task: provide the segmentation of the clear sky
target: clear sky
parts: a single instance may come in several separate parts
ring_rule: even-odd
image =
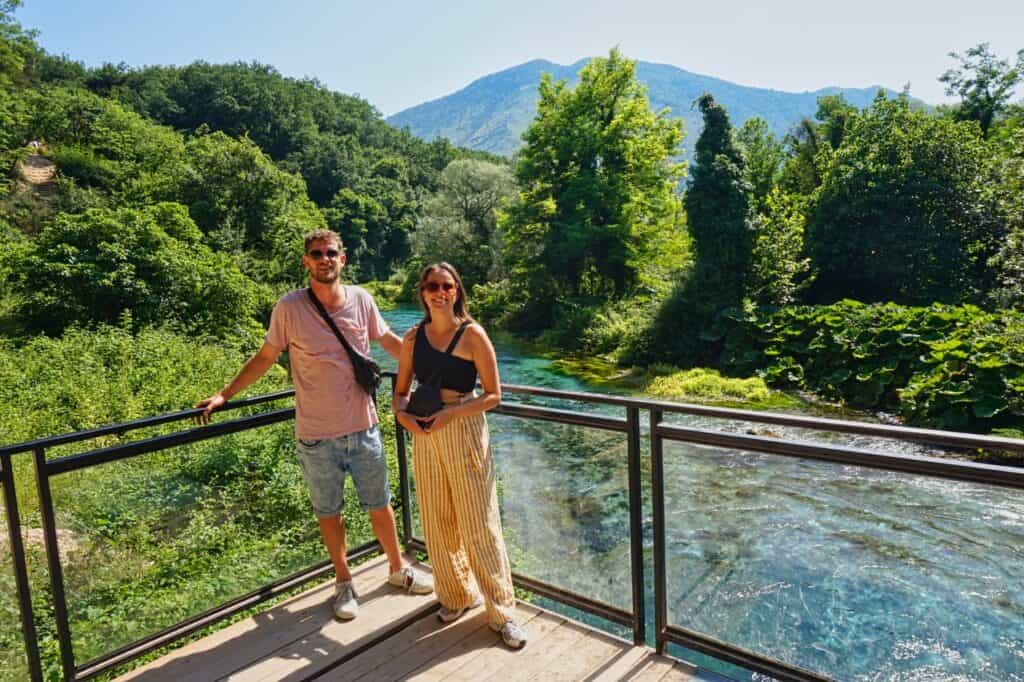
[[[333,90],[364,97],[386,115],[458,90],[479,77],[540,57],[564,65],[587,56],[601,56],[616,44],[629,58],[663,63],[742,84],[791,91],[807,91],[830,85],[853,87],[880,85],[899,90],[909,82],[913,95],[931,103],[949,101],[936,77],[955,63],[946,54],[988,41],[999,56],[1011,59],[1024,45],[1024,0],[990,0],[977,4],[944,0],[862,0],[858,2],[791,0],[732,2],[672,0],[526,0],[498,3],[485,0],[420,0],[414,3],[385,0],[27,0],[15,15],[25,27],[39,30],[39,41],[49,52],[64,53],[93,67],[106,62],[183,65],[199,59],[217,63],[254,60],[273,65],[286,76],[313,76]]]

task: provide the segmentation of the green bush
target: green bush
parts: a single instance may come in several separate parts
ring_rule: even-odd
[[[856,407],[897,412],[911,424],[981,431],[1024,424],[1024,315],[1016,312],[989,313],[972,306],[905,307],[894,304],[869,305],[849,300],[826,306],[792,306],[784,309],[726,313],[717,324],[724,346],[719,365],[743,376],[759,371],[770,385],[812,390],[828,398],[842,400]]]
[[[646,392],[653,396],[682,401],[715,402],[767,402],[771,395],[763,379],[757,377],[745,378],[723,378],[718,371],[704,368],[696,368],[691,370],[676,371],[668,375],[656,376],[647,385]]]
[[[6,444],[184,409],[221,387],[239,368],[245,357],[243,351],[227,345],[211,343],[208,338],[195,339],[163,329],[144,329],[135,334],[124,328],[102,327],[92,331],[72,327],[59,338],[36,337],[19,347],[10,340],[0,340],[0,399],[6,408],[0,414],[0,431]],[[286,386],[284,369],[277,368],[250,393],[269,392]]]
[[[57,334],[72,324],[116,323],[128,313],[137,325],[176,323],[187,330],[214,337],[253,340],[262,335],[259,321],[271,304],[268,290],[247,278],[230,256],[214,252],[200,242],[202,236],[183,205],[163,202],[143,209],[91,209],[80,215],[61,214],[13,259],[7,260],[13,292],[21,297],[17,315],[28,331]]]

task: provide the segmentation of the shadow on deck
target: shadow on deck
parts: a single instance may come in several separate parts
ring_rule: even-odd
[[[516,608],[530,638],[527,646],[519,651],[508,650],[487,626],[482,608],[471,612],[457,622],[443,626],[434,615],[439,605],[433,595],[409,595],[386,584],[387,559],[380,556],[358,567],[353,573],[361,613],[354,621],[337,622],[330,609],[331,583],[322,584],[262,613],[232,625],[132,671],[117,679],[150,681],[223,680],[426,680],[688,680],[698,676],[695,668],[524,602]]]

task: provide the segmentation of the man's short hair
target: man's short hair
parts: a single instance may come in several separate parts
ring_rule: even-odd
[[[304,252],[308,252],[309,248],[313,241],[322,240],[330,242],[335,242],[338,246],[338,250],[344,251],[343,243],[339,234],[329,229],[318,229],[309,233],[304,236]]]

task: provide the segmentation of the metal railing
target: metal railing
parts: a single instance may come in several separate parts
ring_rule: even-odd
[[[629,610],[518,573],[513,581],[524,589],[632,629],[635,644],[647,642],[644,579],[641,438],[649,434],[652,513],[655,647],[662,654],[670,642],[781,680],[825,680],[826,676],[669,623],[667,613],[664,442],[681,442],[707,445],[1007,487],[1024,488],[1024,469],[945,459],[890,454],[811,442],[761,437],[665,424],[664,415],[673,413],[871,436],[956,448],[980,448],[1024,452],[1024,441],[979,435],[677,403],[504,384],[504,393],[573,401],[584,404],[614,406],[624,410],[622,418],[506,401],[493,412],[517,418],[552,422],[626,434],[632,606]],[[18,454],[33,454],[62,669],[66,679],[87,679],[106,672],[205,627],[332,571],[329,560],[278,580],[147,637],[79,665],[73,651],[50,481],[52,476],[293,419],[294,408],[285,408],[46,461],[46,451],[54,447],[192,418],[201,411],[194,409],[0,448],[0,471],[29,672],[33,681],[42,679],[36,619],[32,604],[11,459]],[[412,535],[411,491],[404,431],[396,427],[403,542],[407,549],[426,550],[424,541]],[[292,390],[229,403],[221,411],[248,407],[293,396]],[[352,559],[380,551],[374,541],[351,551]],[[646,426],[641,419],[641,410],[650,414]]]

